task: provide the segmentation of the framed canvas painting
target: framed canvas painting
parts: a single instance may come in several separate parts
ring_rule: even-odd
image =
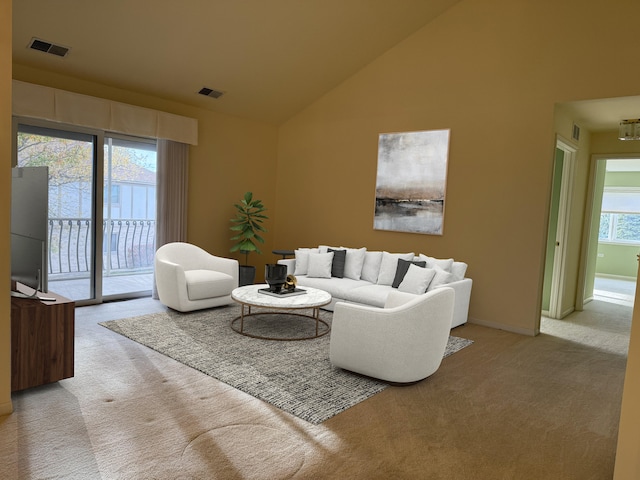
[[[442,235],[443,231],[447,170],[450,131],[449,129],[413,132],[379,134],[374,225],[374,229],[437,235]]]

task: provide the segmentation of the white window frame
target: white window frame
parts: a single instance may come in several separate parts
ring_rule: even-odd
[[[619,216],[627,214],[634,215],[640,215],[640,211],[609,211],[605,210],[603,205],[603,210],[601,211],[601,215],[609,215],[609,230],[607,239],[598,238],[598,242],[603,244],[622,245],[640,245],[640,239],[636,240],[629,240],[619,239],[615,237]],[[608,193],[629,193],[637,195],[640,197],[640,187],[604,187],[603,197]]]

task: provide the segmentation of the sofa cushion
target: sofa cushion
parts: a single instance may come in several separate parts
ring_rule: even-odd
[[[454,262],[453,258],[445,259],[439,259],[422,254],[420,254],[418,259],[426,261],[427,267],[431,268],[435,268],[437,266],[446,271],[451,273],[451,269]]]
[[[428,268],[419,266],[413,263],[408,266],[408,269],[402,281],[398,286],[398,290],[403,292],[417,294],[421,294],[425,293],[436,273],[435,269]]]
[[[304,276],[297,276],[297,284],[299,288],[309,287],[321,289],[331,294],[336,299],[345,299],[348,291],[358,287],[369,285],[371,283],[364,281],[345,278],[341,279],[331,278],[323,278]]]
[[[373,283],[377,283],[378,276],[381,262],[382,258],[382,251],[366,251],[365,253],[361,275],[360,279]]]
[[[455,277],[451,273],[444,270],[438,266],[435,266],[434,271],[435,269],[435,274],[427,290],[430,291],[440,286],[445,285],[452,282]]]
[[[338,278],[343,278],[344,276],[347,251],[343,249],[335,249],[329,248],[327,252],[333,252],[333,258],[331,268],[331,276]]]
[[[384,251],[382,254],[382,259],[378,276],[377,284],[391,286],[395,277],[396,272],[399,259],[410,261],[414,259],[414,253],[398,254],[400,253],[391,253]]]
[[[422,268],[426,267],[426,261],[415,261],[417,260],[409,261],[398,258],[396,273],[392,285],[393,288],[398,288],[400,284],[404,278],[409,268],[412,264]]]
[[[228,295],[234,287],[234,280],[232,276],[221,272],[209,270],[189,270],[185,271],[185,275],[188,299],[192,301],[213,298]]]
[[[310,277],[331,278],[331,272],[334,253],[329,251],[328,253],[309,253],[308,268],[307,275]]]
[[[451,267],[451,272],[454,277],[452,281],[456,281],[464,279],[465,277],[468,266],[467,263],[454,261]]]
[[[344,276],[356,280],[360,280],[361,276],[366,252],[366,248],[363,247],[358,249],[350,248],[346,248],[346,261],[345,265]]]
[[[375,306],[378,307],[384,307],[388,295],[392,290],[389,285],[367,284],[346,291],[344,299],[351,302]]]
[[[295,250],[294,249],[295,261],[295,268],[294,275],[307,275],[308,270],[309,253],[317,253],[319,249],[313,248],[300,248]]]

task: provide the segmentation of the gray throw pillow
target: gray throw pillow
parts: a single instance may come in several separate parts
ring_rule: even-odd
[[[419,267],[426,268],[426,261],[409,261],[401,259],[398,259],[398,264],[395,276],[392,285],[393,288],[398,288],[405,276],[408,270],[410,265],[413,264]]]
[[[346,257],[347,250],[341,250],[328,248],[328,252],[333,252],[334,254],[331,269],[331,276],[338,278],[343,278],[345,269]]]

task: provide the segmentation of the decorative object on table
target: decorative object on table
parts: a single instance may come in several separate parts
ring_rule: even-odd
[[[295,290],[297,285],[297,281],[296,277],[292,274],[288,274],[286,278],[286,279],[284,287],[286,290]]]
[[[274,291],[269,288],[263,288],[258,290],[259,293],[269,295],[276,297],[280,297],[281,298],[305,294],[308,292],[304,289],[299,288],[291,289],[286,289],[284,288],[278,291]]]
[[[264,239],[260,234],[267,231],[262,225],[262,222],[269,218],[263,213],[266,209],[260,200],[253,198],[253,193],[249,191],[245,193],[241,202],[233,205],[237,211],[235,217],[230,220],[234,224],[229,228],[234,232],[239,232],[230,239],[236,242],[231,248],[230,252],[239,252],[245,255],[245,263],[239,267],[240,271],[240,286],[253,284],[255,280],[255,266],[248,265],[248,254],[254,252],[261,254],[258,243],[264,243]]]
[[[101,322],[102,326],[178,361],[313,424],[319,424],[387,388],[388,383],[332,367],[329,358],[330,335],[306,342],[276,342],[262,341],[238,334],[229,328],[229,324],[237,315],[237,306],[226,307],[184,314],[172,310],[131,318]],[[246,329],[265,336],[287,333],[291,335],[309,336],[315,327],[312,321],[302,323],[295,317],[273,315],[266,318],[259,316],[248,319]],[[459,350],[473,342],[457,337],[451,337],[445,356]],[[331,312],[321,311],[322,319],[331,322]]]
[[[443,226],[449,140],[449,130],[434,130],[428,131],[379,134],[379,138],[376,189],[376,201],[374,219],[374,229],[439,235],[443,235]]]
[[[287,278],[287,266],[278,264],[265,264],[265,280],[269,285],[271,291],[277,293],[281,291],[286,282]]]

